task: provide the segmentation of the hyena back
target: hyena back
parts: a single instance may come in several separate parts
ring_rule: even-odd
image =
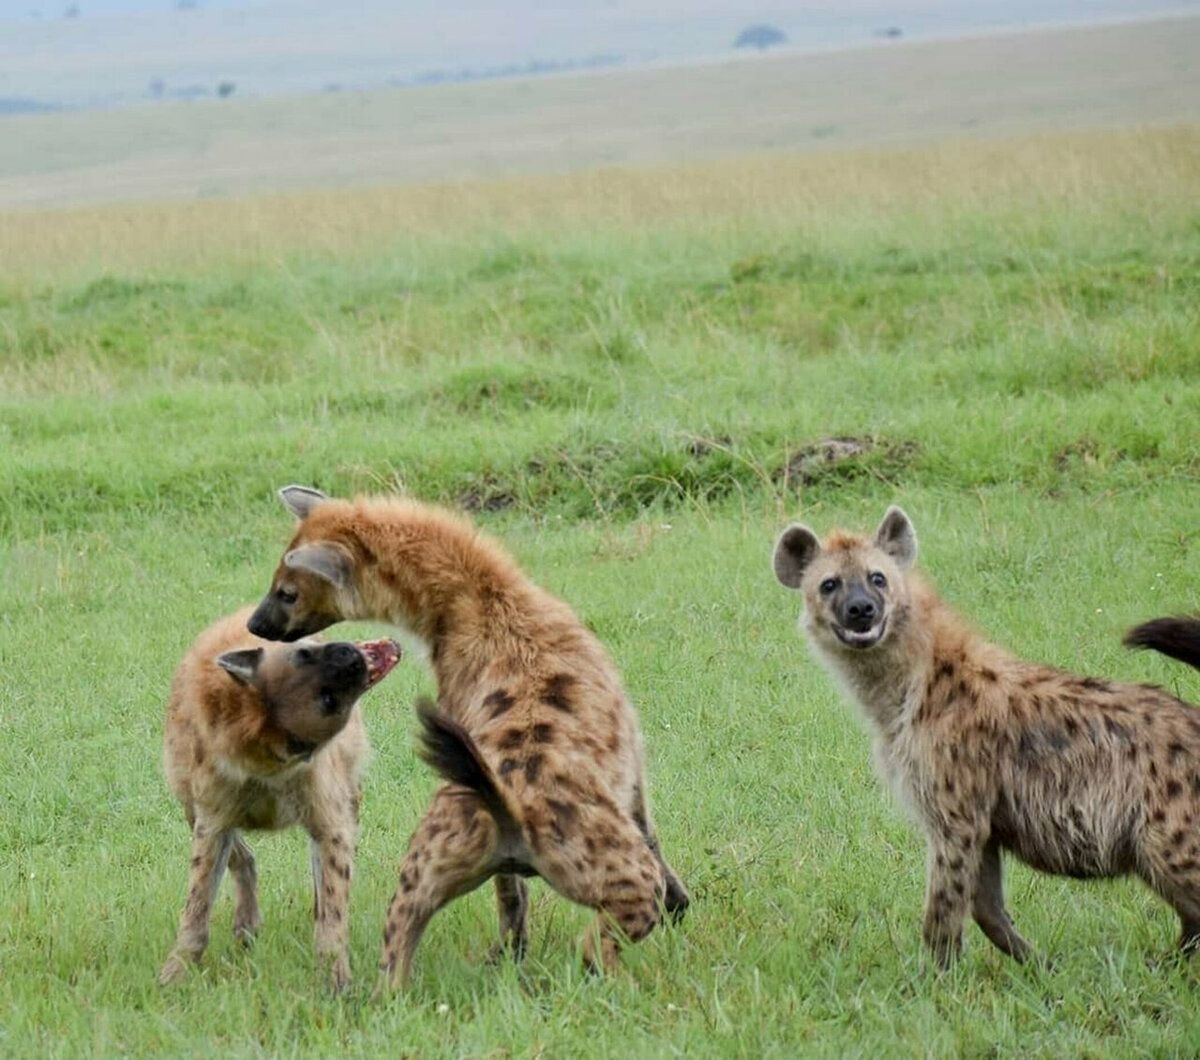
[[[948,965],[960,951],[963,923],[969,912],[993,945],[1019,961],[1032,952],[1005,910],[1001,879],[1001,853],[1007,850],[1038,870],[1082,879],[1137,874],[1176,910],[1182,922],[1181,947],[1193,949],[1200,938],[1200,713],[1159,688],[1086,678],[1025,661],[987,642],[963,622],[912,569],[917,539],[907,515],[893,506],[873,537],[835,531],[822,542],[809,528],[794,523],[782,533],[773,552],[776,578],[804,595],[804,625],[815,654],[863,711],[874,739],[877,767],[924,828],[928,847],[924,937],[940,966]]]

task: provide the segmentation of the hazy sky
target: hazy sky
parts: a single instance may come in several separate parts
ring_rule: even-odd
[[[877,43],[880,28],[899,25],[907,37],[952,36],[1039,22],[1085,21],[1141,16],[1168,9],[1200,11],[1200,0],[1066,0],[1056,3],[1022,0],[832,0],[817,2],[766,0],[760,5],[729,0],[564,0],[551,4],[529,0],[425,0],[260,0],[194,0],[195,9],[178,11],[173,0],[0,0],[0,99],[36,99],[59,104],[119,104],[147,100],[152,85],[171,91],[210,91],[220,81],[236,82],[238,95],[317,91],[328,87],[365,88],[406,81],[431,71],[492,69],[511,64],[576,61],[601,54],[621,56],[624,63],[695,60],[730,54],[734,38],[748,23],[769,22],[786,32],[790,45],[815,49]],[[68,8],[78,8],[78,18],[63,17]]]

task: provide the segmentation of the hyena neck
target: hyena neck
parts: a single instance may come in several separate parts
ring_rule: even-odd
[[[465,628],[487,630],[489,619],[501,621],[505,614],[519,608],[533,587],[501,548],[463,519],[437,508],[410,502],[364,501],[354,506],[353,547],[358,562],[357,587],[362,612],[356,617],[389,622],[423,642],[435,662],[442,644]]]

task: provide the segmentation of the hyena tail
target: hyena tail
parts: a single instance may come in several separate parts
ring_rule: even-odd
[[[1184,662],[1200,670],[1200,618],[1170,617],[1148,621],[1128,631],[1123,639],[1124,645],[1134,648],[1149,648]]]
[[[445,779],[468,788],[477,793],[502,830],[520,830],[520,824],[516,814],[506,801],[492,771],[470,735],[462,726],[439,713],[434,703],[425,696],[417,701],[416,710],[421,726],[419,756]]]

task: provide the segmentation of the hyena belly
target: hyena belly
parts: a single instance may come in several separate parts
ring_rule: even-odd
[[[1136,870],[1138,849],[1144,825],[1144,801],[1129,786],[1137,783],[1116,748],[1098,748],[1083,761],[1069,761],[1050,752],[1005,771],[992,821],[992,836],[1031,867],[1049,873],[1079,878],[1113,877]]]

